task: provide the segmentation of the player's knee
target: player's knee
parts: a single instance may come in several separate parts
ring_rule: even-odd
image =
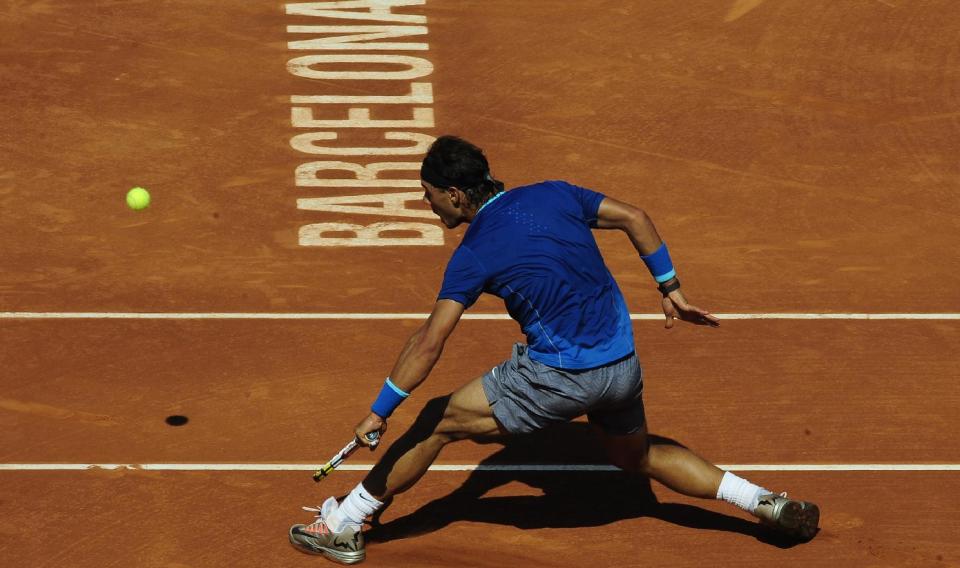
[[[647,444],[637,446],[616,448],[609,452],[609,458],[613,465],[629,472],[649,476],[651,470],[650,465],[650,456]]]
[[[469,438],[472,432],[471,427],[476,418],[473,414],[465,409],[457,407],[453,405],[447,405],[442,419],[438,424],[433,434],[438,437],[445,443],[456,441]]]
[[[649,452],[643,452],[642,455],[637,455],[632,458],[632,472],[644,475],[648,477],[651,475],[651,465]]]
[[[438,438],[444,443],[448,443],[464,439],[469,437],[469,433],[463,421],[457,416],[446,417],[439,423],[437,428],[434,432],[434,436]]]
[[[635,453],[631,454],[619,454],[609,457],[613,465],[627,472],[648,475],[649,473],[649,460],[647,455],[642,456]]]
[[[475,412],[451,403],[451,395],[430,399],[425,405],[412,428],[420,439],[424,439],[428,437],[445,444],[455,441],[469,438],[474,435],[478,418]]]

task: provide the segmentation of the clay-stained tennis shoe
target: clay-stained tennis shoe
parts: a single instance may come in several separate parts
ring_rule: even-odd
[[[292,545],[303,552],[311,554],[321,555],[333,561],[344,564],[353,564],[361,562],[365,559],[365,544],[361,529],[346,527],[336,534],[331,530],[323,519],[339,505],[335,498],[331,497],[319,508],[302,507],[306,510],[317,513],[315,521],[308,525],[298,524],[291,527],[289,531],[289,539]]]
[[[761,496],[755,512],[762,522],[789,536],[802,541],[809,541],[817,534],[820,514],[819,507],[813,503],[788,499],[786,492],[779,495],[771,494]]]

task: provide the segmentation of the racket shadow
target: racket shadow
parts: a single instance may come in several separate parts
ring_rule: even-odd
[[[648,517],[686,527],[743,534],[782,548],[789,548],[793,543],[779,540],[754,522],[687,504],[658,502],[647,478],[621,471],[599,472],[556,472],[474,471],[460,487],[451,493],[428,503],[412,513],[382,523],[382,511],[364,534],[369,542],[385,542],[428,534],[460,521],[506,525],[523,529],[597,527],[628,519]],[[581,422],[573,422],[529,435],[502,439],[503,448],[482,462],[481,465],[532,464],[600,464],[608,462],[590,426]],[[542,491],[542,495],[530,496],[485,497],[493,489],[516,481]],[[667,438],[651,435],[651,442],[678,444]]]

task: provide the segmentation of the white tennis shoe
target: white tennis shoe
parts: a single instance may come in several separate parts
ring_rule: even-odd
[[[802,541],[809,541],[817,534],[820,514],[819,507],[813,503],[789,499],[786,492],[779,494],[768,494],[760,497],[755,512],[763,524],[770,526],[787,535]]]
[[[308,507],[303,507],[304,510],[316,513],[314,521],[310,525],[299,524],[293,525],[289,531],[289,539],[292,545],[299,550],[306,553],[320,555],[339,563],[346,564],[353,564],[361,562],[365,559],[365,545],[362,530],[346,527],[336,533],[331,530],[324,519],[340,506],[335,497],[329,497],[320,508]]]

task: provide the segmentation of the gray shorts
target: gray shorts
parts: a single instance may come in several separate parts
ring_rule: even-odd
[[[628,435],[639,431],[645,424],[645,414],[642,399],[642,372],[635,354],[598,368],[579,370],[557,369],[531,359],[526,345],[517,343],[510,358],[483,375],[482,384],[495,418],[508,433],[515,434],[532,432],[553,424],[566,422],[587,413],[589,421],[612,435]]]

